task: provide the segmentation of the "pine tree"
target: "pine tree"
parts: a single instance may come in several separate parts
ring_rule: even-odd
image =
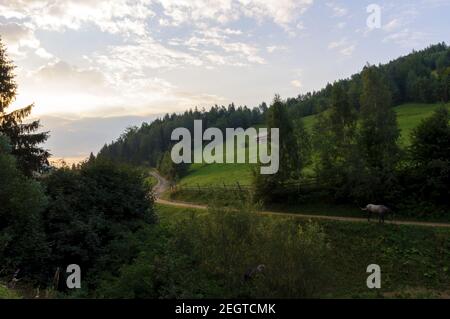
[[[298,172],[301,167],[299,167],[298,155],[297,151],[298,147],[293,123],[288,113],[285,105],[278,95],[276,95],[272,105],[269,109],[267,115],[267,127],[269,131],[273,128],[279,128],[279,145],[280,165],[278,173],[276,175],[281,182],[285,182],[294,177],[298,177]]]
[[[388,200],[395,190],[396,180],[395,169],[399,160],[400,150],[397,143],[400,135],[400,132],[398,128],[396,114],[391,106],[391,94],[388,86],[379,69],[373,66],[366,66],[362,74],[363,84],[363,89],[361,99],[360,125],[358,137],[358,148],[359,155],[364,163],[364,170],[361,171],[361,189],[365,189],[359,195],[367,200],[376,201]]]
[[[8,113],[7,110],[15,100],[17,92],[17,85],[14,78],[15,76],[14,72],[15,66],[6,53],[6,49],[0,38],[0,132],[9,138],[12,148],[12,153],[17,159],[18,165],[25,173],[29,175],[34,171],[39,171],[44,164],[48,164],[48,158],[50,155],[47,151],[37,146],[46,141],[49,136],[47,132],[36,133],[40,126],[40,121],[36,120],[26,124],[22,122],[31,114],[34,104],[29,105],[23,108]]]
[[[276,193],[282,193],[285,183],[300,177],[302,168],[305,166],[300,160],[303,156],[298,147],[298,143],[302,141],[298,139],[298,134],[302,134],[304,130],[300,127],[294,130],[294,125],[287,111],[285,103],[276,95],[272,104],[267,113],[267,128],[269,133],[272,128],[279,128],[279,169],[277,173],[272,175],[264,175],[260,174],[260,169],[256,168],[253,173],[254,177],[253,181],[255,192],[255,200],[265,202],[270,202],[277,199]],[[268,141],[270,144],[270,134]]]
[[[350,169],[354,166],[349,164],[355,155],[355,141],[357,118],[356,110],[350,100],[343,84],[335,84],[332,91],[331,100],[331,105],[328,112],[324,115],[320,116],[314,128],[314,136],[316,148],[318,151],[319,159],[317,168],[318,178],[326,185],[331,186],[334,190],[336,198],[347,197],[352,187],[351,180],[355,174]]]
[[[377,68],[372,66],[367,66],[363,72],[363,90],[361,98],[361,124],[359,140],[364,157],[371,167],[375,168],[392,169],[398,159],[399,149],[397,143],[400,133],[398,128],[396,114],[392,107],[391,94],[385,80]]]

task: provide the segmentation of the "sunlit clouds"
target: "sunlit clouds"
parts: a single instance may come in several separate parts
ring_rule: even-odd
[[[238,105],[256,106],[263,101],[269,102],[276,92],[283,97],[293,97],[322,87],[330,81],[349,76],[367,63],[380,63],[434,43],[448,40],[449,21],[443,17],[449,8],[449,1],[431,0],[399,1],[379,1],[382,11],[382,28],[370,31],[366,25],[366,6],[374,1],[312,0],[75,0],[0,0],[0,34],[17,66],[16,70],[19,92],[15,108],[35,102],[34,116],[56,117],[81,121],[85,118],[126,117],[142,117],[146,119],[169,112],[179,112],[191,108],[234,103]],[[104,135],[98,135],[98,145],[104,142]],[[73,152],[77,156],[87,150]]]

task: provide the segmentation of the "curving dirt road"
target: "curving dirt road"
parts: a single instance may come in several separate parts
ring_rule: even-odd
[[[155,171],[151,171],[150,174],[158,180],[158,184],[153,187],[153,191],[157,199],[167,190],[170,188],[170,182],[159,174],[159,173]]]
[[[202,205],[177,201],[173,201],[162,199],[161,196],[170,187],[170,183],[163,177],[154,170],[150,173],[158,180],[158,184],[153,189],[156,196],[156,202],[163,205],[167,205],[182,208],[189,208],[203,210],[209,209],[206,205]],[[351,222],[363,222],[367,223],[367,219],[363,218],[343,217],[335,216],[315,215],[299,213],[289,213],[265,211],[260,211],[259,215],[276,216],[280,216],[296,218],[338,221]],[[409,221],[390,221],[388,224],[417,226],[450,228],[450,223],[421,222]]]

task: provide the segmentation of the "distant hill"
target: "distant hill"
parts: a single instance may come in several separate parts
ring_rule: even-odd
[[[250,185],[252,176],[250,164],[193,164],[188,171],[186,176],[181,179],[180,184],[191,186],[217,185],[221,186],[224,184],[236,186],[236,181],[243,185]],[[399,127],[401,131],[400,144],[404,147],[408,146],[410,142],[410,135],[413,129],[419,125],[422,120],[430,116],[442,104],[438,103],[436,104],[405,104],[395,107]],[[312,115],[304,118],[305,126],[310,132],[316,119],[317,115]],[[245,148],[237,151],[245,152]],[[450,104],[447,104],[448,109],[450,110]]]
[[[246,128],[263,124],[268,106],[264,102],[257,107],[251,108],[244,106],[237,107],[233,104],[227,106],[214,106],[209,111],[196,109],[187,111],[181,114],[170,114],[149,124],[144,122],[141,127],[130,128],[115,141],[110,144],[106,144],[97,155],[109,159],[137,164],[142,164],[157,167],[164,156],[171,148],[173,144],[170,139],[171,133],[176,127],[184,127],[193,132],[193,120],[198,119],[203,120],[204,128],[217,127],[223,130],[227,127],[241,127]],[[409,118],[409,124],[405,123],[403,127],[405,132],[415,125],[418,120],[431,111],[426,104],[448,102],[450,98],[450,48],[443,42],[399,58],[379,67],[391,90],[394,105],[404,105],[398,109],[401,115]],[[328,85],[320,91],[307,93],[285,101],[291,118],[303,118],[307,127],[311,125],[315,114],[325,111],[329,107],[331,94],[334,85],[343,85],[347,91],[351,105],[356,109],[360,109],[361,81],[361,72],[347,79],[340,80]],[[407,143],[408,134],[404,134],[402,143]]]

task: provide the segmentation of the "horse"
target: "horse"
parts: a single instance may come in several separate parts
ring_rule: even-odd
[[[264,271],[266,267],[264,264],[261,264],[254,268],[250,268],[245,272],[243,280],[245,281],[243,282],[247,282],[251,280],[259,273],[265,272]]]
[[[372,214],[377,214],[379,219],[379,223],[384,223],[385,221],[385,216],[389,214],[392,214],[392,210],[388,207],[383,205],[378,205],[370,204],[365,207],[360,209],[368,212],[368,221],[370,222]]]

